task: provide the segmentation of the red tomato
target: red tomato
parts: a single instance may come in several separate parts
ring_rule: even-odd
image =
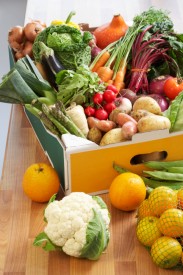
[[[110,84],[106,87],[106,90],[111,90],[116,94],[118,94],[118,90],[117,89],[114,85]]]
[[[115,100],[116,96],[116,94],[111,90],[105,90],[103,94],[103,98],[107,103],[112,102]]]
[[[103,106],[106,111],[107,111],[108,115],[116,108],[116,106],[114,102],[110,102],[108,103],[107,103]]]
[[[91,107],[92,106],[87,106],[84,110],[84,111],[87,117],[88,116],[94,116],[95,112],[95,108]]]
[[[98,108],[95,112],[95,118],[99,119],[100,120],[106,120],[108,118],[108,114],[107,111],[101,108],[99,110]]]
[[[182,90],[183,92],[183,81],[182,81],[179,83],[178,79],[173,77],[171,77],[167,79],[164,84],[164,92],[167,97],[171,100],[173,100]]]
[[[99,93],[95,93],[93,96],[93,102],[96,104],[101,104],[103,100],[103,94]]]

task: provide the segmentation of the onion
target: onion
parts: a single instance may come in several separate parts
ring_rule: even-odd
[[[130,100],[129,99],[122,96],[118,97],[114,100],[115,106],[116,104],[116,109],[122,111],[120,112],[128,113],[126,114],[130,113],[131,109],[132,111],[132,104]]]
[[[159,76],[153,79],[149,84],[149,92],[153,94],[164,94],[164,89],[163,89],[165,81],[170,77],[172,76],[168,75],[161,75],[163,76]]]
[[[36,37],[45,27],[38,21],[32,21],[34,22],[27,23],[25,27],[24,28],[24,32],[27,39],[28,40],[32,42],[34,42],[34,41]]]
[[[19,26],[16,26],[14,27],[9,31],[8,36],[8,41],[11,47],[11,43],[15,41],[20,44],[23,42],[24,36],[24,32],[23,27]]]
[[[91,54],[93,60],[101,51],[101,49],[99,47],[95,46],[94,45],[91,49]]]
[[[28,56],[33,57],[33,50],[32,52],[33,43],[29,41],[26,41],[24,45],[24,47],[22,51],[23,56],[30,55]]]
[[[167,108],[168,110],[169,105],[169,101],[167,100],[165,96],[158,94],[150,94],[147,96],[149,96],[156,100],[160,107],[162,112],[166,110]]]
[[[120,91],[120,95],[121,95],[126,98],[128,98],[131,102],[133,104],[137,97],[136,93],[129,89],[123,89]]]

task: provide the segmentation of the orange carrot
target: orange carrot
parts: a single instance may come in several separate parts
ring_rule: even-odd
[[[113,84],[113,80],[111,79],[106,82],[109,84]]]
[[[106,82],[112,79],[113,74],[113,70],[109,67],[101,66],[103,67],[101,67],[96,71],[98,75],[102,81]]]
[[[111,54],[107,51],[105,51],[100,57],[97,62],[96,62],[94,66],[91,70],[93,71],[91,72],[96,72],[100,67],[104,66],[108,59],[109,59],[110,55]]]
[[[125,78],[126,70],[126,66],[124,67],[117,71],[117,72],[114,79],[114,83],[113,83],[114,85],[117,89],[119,91],[125,87],[124,78]]]

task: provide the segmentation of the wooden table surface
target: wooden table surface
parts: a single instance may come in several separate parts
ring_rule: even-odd
[[[60,252],[46,252],[40,248],[33,246],[33,241],[36,235],[42,231],[44,226],[43,217],[43,210],[47,204],[35,203],[28,199],[23,192],[21,184],[23,175],[27,167],[33,163],[38,162],[49,162],[42,149],[25,115],[21,106],[13,105],[12,110],[3,171],[0,188],[0,275],[55,275],[59,274],[68,275],[80,275],[84,274],[91,275],[164,275],[179,275],[183,273],[179,271],[169,271],[157,268],[153,263],[148,252],[138,241],[135,234],[136,222],[136,212],[126,213],[113,208],[110,203],[107,194],[101,196],[107,204],[112,217],[111,221],[110,230],[111,238],[107,249],[98,261],[92,261],[70,257]]]

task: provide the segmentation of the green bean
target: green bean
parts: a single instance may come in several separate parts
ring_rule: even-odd
[[[166,169],[168,170],[166,171],[173,173],[178,173],[183,174],[183,167],[170,167]]]
[[[152,161],[144,162],[143,164],[148,167],[154,169],[160,170],[165,169],[171,167],[183,167],[183,160],[177,160],[175,161]]]
[[[120,174],[125,172],[129,172],[130,171],[116,164],[114,163],[116,162],[113,162],[113,166],[114,170],[118,172]]]
[[[143,180],[146,185],[151,188],[156,188],[160,186],[165,186],[175,190],[177,190],[183,187],[183,180],[182,182],[180,181],[161,181],[157,180],[144,177],[142,177]]]
[[[156,179],[160,179],[170,181],[183,181],[183,174],[179,173],[174,173],[163,171],[143,171],[144,173],[149,175],[150,176],[152,177],[150,178]]]

